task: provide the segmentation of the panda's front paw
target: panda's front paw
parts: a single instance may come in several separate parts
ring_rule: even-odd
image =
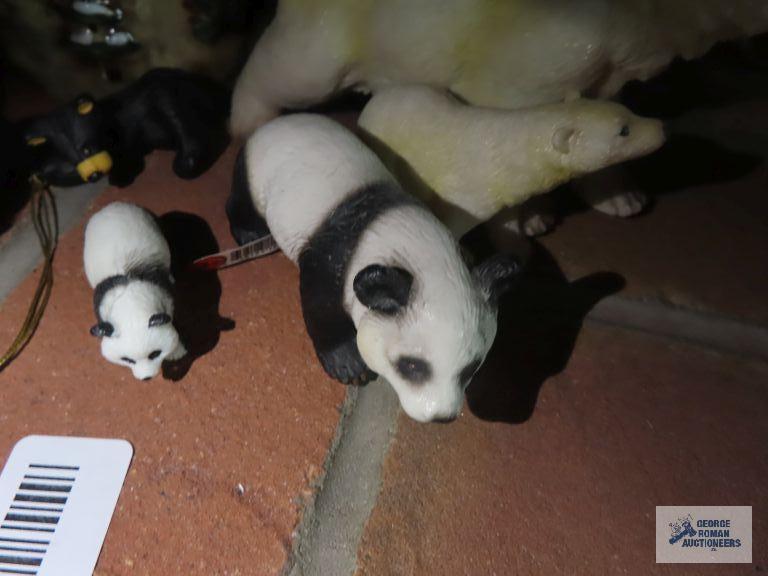
[[[367,367],[360,355],[355,341],[353,340],[344,343],[329,351],[317,351],[317,355],[326,373],[331,377],[347,385],[362,385],[376,378],[377,375]]]
[[[202,163],[200,159],[201,154],[197,153],[189,153],[183,154],[179,153],[174,160],[173,167],[175,174],[181,178],[186,179],[190,179],[199,176],[200,171],[200,167]]]

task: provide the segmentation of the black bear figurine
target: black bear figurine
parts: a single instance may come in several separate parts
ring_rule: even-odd
[[[177,151],[172,168],[179,177],[187,179],[197,177],[215,161],[227,144],[226,120],[229,110],[229,94],[227,89],[200,75],[176,69],[153,69],[125,89],[98,101],[86,94],[47,115],[22,121],[20,131],[27,146],[32,170],[54,185],[69,186],[95,181],[108,174],[112,185],[125,186],[131,183],[144,168],[144,156],[155,149],[168,149]]]

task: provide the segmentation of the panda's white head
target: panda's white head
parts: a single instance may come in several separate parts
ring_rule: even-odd
[[[360,353],[367,366],[385,378],[396,391],[402,407],[409,416],[420,422],[451,421],[459,415],[463,406],[464,392],[475,373],[482,364],[494,340],[497,327],[497,302],[500,295],[511,286],[519,271],[518,263],[511,257],[498,255],[482,263],[471,272],[464,266],[447,267],[436,261],[433,270],[408,271],[399,266],[369,265],[355,275],[353,286],[356,297],[367,309],[357,324],[357,342]]]
[[[91,334],[101,338],[101,351],[104,358],[113,363],[129,367],[136,379],[147,380],[157,375],[164,360],[175,360],[185,355],[186,351],[172,322],[173,305],[169,297],[161,292],[153,283],[136,281],[112,289],[104,298],[99,307],[101,321],[91,328]]]

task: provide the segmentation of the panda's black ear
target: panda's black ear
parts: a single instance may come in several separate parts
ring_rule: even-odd
[[[171,322],[171,318],[168,314],[164,313],[156,313],[151,316],[148,323],[148,327],[152,328],[153,327],[160,326]]]
[[[357,273],[353,282],[353,289],[360,302],[372,310],[389,315],[395,314],[403,307],[407,305],[409,294],[414,277],[407,271],[396,267],[391,267],[374,264],[366,267]]]
[[[473,276],[485,294],[489,303],[493,305],[497,304],[501,296],[513,286],[518,278],[521,270],[521,266],[517,258],[511,255],[505,254],[497,254],[487,259],[476,266],[472,271]]]
[[[109,337],[114,333],[114,328],[111,323],[102,321],[94,325],[90,328],[90,335],[97,337]]]

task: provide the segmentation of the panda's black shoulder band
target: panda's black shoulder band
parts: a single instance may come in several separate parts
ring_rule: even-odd
[[[299,257],[301,302],[305,323],[319,359],[330,376],[345,382],[358,377],[366,368],[356,348],[356,330],[352,321],[344,308],[343,293],[348,266],[363,233],[373,221],[389,210],[419,203],[391,182],[378,182],[364,187],[351,195],[337,206],[304,246]]]
[[[147,266],[138,266],[129,270],[126,274],[114,275],[106,278],[97,284],[94,290],[93,299],[94,312],[98,320],[102,321],[99,311],[101,303],[106,294],[114,288],[126,285],[133,281],[144,281],[154,284],[172,296],[173,282],[169,270],[161,266],[153,265]]]

